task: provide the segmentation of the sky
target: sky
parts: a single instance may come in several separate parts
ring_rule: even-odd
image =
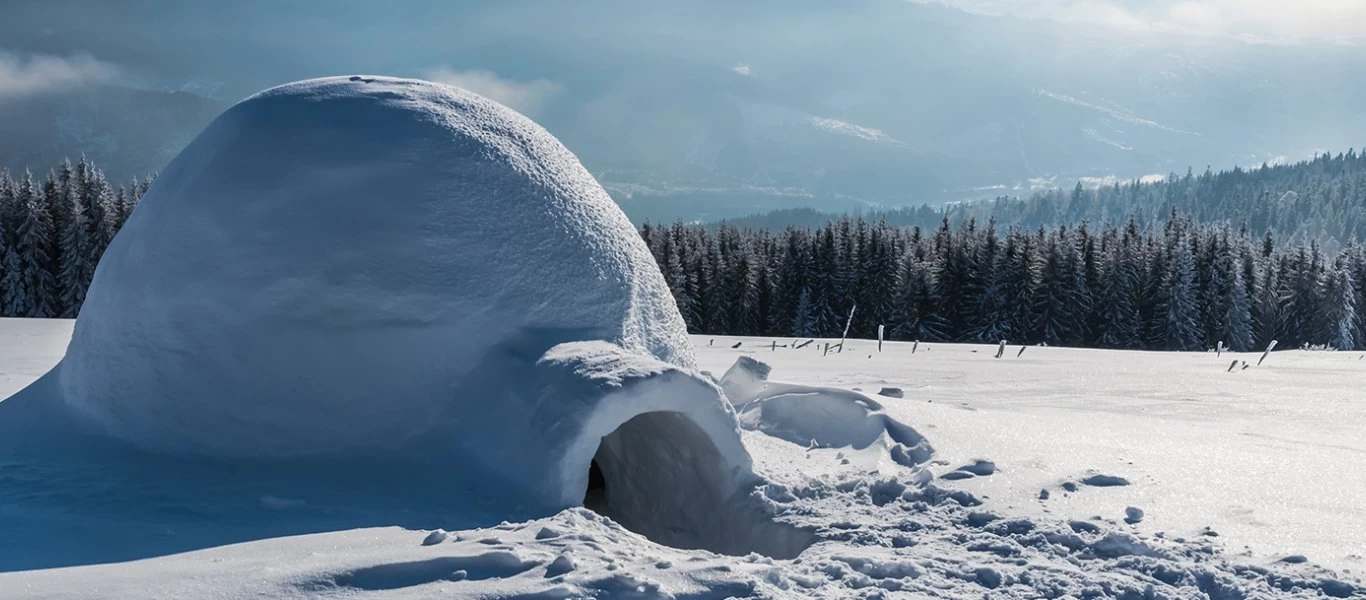
[[[983,14],[999,14],[1107,24],[1142,31],[1161,31],[1242,39],[1255,42],[1294,43],[1309,41],[1327,41],[1349,43],[1366,43],[1366,0],[918,0],[924,3],[940,3]]]
[[[417,77],[459,86],[506,104],[544,125],[578,153],[613,191],[641,206],[699,206],[689,214],[650,214],[657,221],[730,211],[734,216],[794,205],[793,194],[840,209],[853,202],[897,203],[976,198],[980,187],[1026,190],[1032,181],[1070,181],[1223,168],[1361,147],[1366,116],[1358,101],[1366,87],[1366,0],[978,0],[596,0],[568,3],[552,0],[458,3],[441,0],[391,0],[401,11],[366,0],[182,0],[5,0],[8,19],[0,19],[0,165],[15,168],[86,154],[122,178],[153,171],[222,108],[261,89],[302,78],[349,72]]]

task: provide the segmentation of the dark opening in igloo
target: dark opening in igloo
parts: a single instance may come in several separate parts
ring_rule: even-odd
[[[585,507],[596,512],[605,513],[607,509],[605,502],[606,483],[601,470],[596,460],[592,460],[590,467],[588,484],[583,503]]]
[[[638,414],[604,437],[591,463],[583,505],[660,544],[689,549],[705,549],[724,554],[741,555],[755,552],[779,558],[794,557],[814,541],[812,534],[798,528],[772,521],[746,490],[736,491],[717,447],[696,423],[680,412],[660,411]]]

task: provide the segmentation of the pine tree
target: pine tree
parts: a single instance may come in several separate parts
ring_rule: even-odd
[[[1140,344],[1141,324],[1138,300],[1139,284],[1137,258],[1133,248],[1122,242],[1118,242],[1106,251],[1101,270],[1103,274],[1097,305],[1099,312],[1098,326],[1100,333],[1097,341],[1101,346],[1113,348],[1137,348]]]
[[[1162,309],[1163,325],[1162,334],[1165,348],[1177,350],[1198,350],[1204,346],[1199,321],[1200,312],[1197,303],[1197,277],[1195,263],[1188,240],[1181,236],[1171,250],[1170,266],[1164,276],[1165,303]]]
[[[1040,285],[1035,300],[1035,314],[1038,321],[1040,341],[1053,345],[1063,345],[1079,343],[1086,338],[1085,323],[1090,303],[1084,292],[1085,286],[1080,257],[1074,241],[1068,232],[1061,229],[1048,239],[1047,245],[1039,260]]]
[[[85,217],[87,248],[87,258],[91,274],[112,238],[116,226],[112,217],[113,192],[104,175],[93,163],[83,157],[76,167],[76,173],[80,191],[79,197]]]
[[[732,310],[727,331],[739,335],[759,335],[762,318],[759,314],[759,272],[763,267],[754,254],[750,246],[738,240],[737,234],[736,246],[732,248],[732,255],[727,294],[732,300]]]
[[[1011,255],[1018,252],[1013,239],[1007,238],[1004,249],[999,247],[994,220],[988,224],[977,261],[982,270],[980,275],[981,287],[977,304],[972,317],[974,324],[971,334],[972,339],[983,342],[992,342],[1014,337],[1012,329],[1007,297]]]
[[[15,187],[8,170],[0,170],[0,316],[9,317],[23,316],[28,312],[27,301],[27,290],[23,284],[21,256],[17,241],[18,218],[22,210],[17,206],[18,200]]]
[[[1017,232],[1012,232],[1009,236],[1003,253],[1006,272],[1002,275],[1004,304],[1006,316],[1006,327],[1009,337],[1022,342],[1038,342],[1038,329],[1034,311],[1035,303],[1035,294],[1038,287],[1037,261],[1033,240],[1030,236]]]
[[[16,234],[15,245],[20,261],[21,285],[26,296],[22,312],[16,307],[17,316],[36,318],[49,318],[57,315],[56,301],[57,287],[52,270],[52,258],[54,251],[50,219],[45,196],[35,189],[31,173],[26,171],[18,189],[16,200],[22,214]]]
[[[91,259],[93,243],[90,239],[85,209],[85,203],[81,198],[81,186],[74,184],[75,179],[74,175],[69,179],[73,182],[62,187],[67,191],[63,203],[65,220],[61,228],[59,285],[61,289],[61,318],[75,318],[84,302],[86,292],[94,271],[94,264]]]
[[[937,341],[945,339],[945,325],[937,309],[941,301],[936,295],[937,286],[934,281],[933,269],[928,263],[915,260],[906,260],[904,273],[898,296],[898,309],[893,318],[895,324],[891,333],[894,339],[908,340]]]
[[[1340,350],[1356,349],[1360,326],[1356,302],[1356,295],[1350,271],[1345,264],[1339,264],[1327,272],[1324,277],[1323,292],[1324,306],[1322,310],[1324,317],[1323,343]]]
[[[807,311],[811,310],[807,279],[814,266],[812,262],[810,246],[806,232],[790,227],[782,235],[783,253],[776,274],[775,297],[772,304],[772,311],[769,316],[769,325],[775,332],[796,335],[793,320],[798,311],[802,293],[808,292]]]
[[[1235,258],[1226,238],[1217,248],[1211,272],[1211,315],[1213,327],[1207,340],[1212,340],[1216,343],[1221,341],[1229,348],[1236,351],[1249,351],[1254,349],[1255,343],[1251,305],[1243,279],[1242,265]]]
[[[832,305],[832,299],[836,296],[834,279],[838,268],[838,249],[834,227],[828,226],[818,234],[813,247],[813,272],[808,280],[807,289],[810,295],[809,300],[811,307],[810,335],[824,337],[836,336],[843,324],[838,318]]]

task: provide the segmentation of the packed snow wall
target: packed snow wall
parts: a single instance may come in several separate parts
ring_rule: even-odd
[[[650,256],[630,223],[576,158],[544,129],[508,108],[457,88],[410,80],[352,77],[304,81],[264,91],[232,107],[205,129],[162,173],[100,263],[59,375],[66,402],[110,433],[150,449],[224,456],[290,456],[400,447],[457,405],[472,411],[482,399],[450,397],[477,373],[491,350],[536,354],[564,341],[601,340],[687,368],[693,360],[684,325]]]
[[[300,81],[253,95],[221,115],[165,169],[112,244],[98,267],[66,356],[46,382],[68,417],[109,438],[160,454],[263,461],[349,457],[431,463],[479,495],[505,499],[510,511],[542,512],[583,503],[593,469],[604,474],[607,511],[642,533],[673,543],[741,553],[755,548],[733,533],[766,527],[741,507],[754,481],[733,413],[718,387],[695,373],[685,327],[658,269],[630,222],[575,157],[544,129],[508,108],[463,90],[421,81],[359,76]]]

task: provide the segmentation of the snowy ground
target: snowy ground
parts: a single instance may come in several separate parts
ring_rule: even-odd
[[[1128,505],[1146,513],[1136,532],[1191,537],[1210,527],[1230,550],[1263,559],[1303,554],[1319,564],[1366,570],[1366,376],[1362,353],[1274,352],[1261,367],[1225,372],[1234,358],[1254,364],[1260,355],[1101,351],[1032,347],[1017,357],[1019,346],[1010,347],[999,361],[994,346],[922,344],[913,356],[909,344],[889,343],[877,354],[875,341],[850,341],[848,351],[823,358],[815,343],[800,352],[751,347],[772,340],[746,340],[738,350],[730,348],[739,338],[699,338],[701,368],[721,373],[742,353],[772,365],[775,380],[863,390],[873,396],[884,386],[904,389],[904,401],[884,399],[888,414],[919,429],[935,445],[937,461],[953,467],[981,458],[995,463],[997,474],[953,482],[953,487],[987,498],[1012,514],[1036,517],[1122,519]],[[1081,486],[1072,494],[1060,487],[1096,474],[1120,477],[1131,483],[1122,487]],[[1041,490],[1049,491],[1049,500],[1039,500]]]
[[[470,516],[417,511],[362,515],[331,497],[280,481],[217,490],[209,502],[193,482],[149,481],[145,490],[91,490],[74,481],[54,495],[51,475],[0,460],[0,598],[519,597],[1012,597],[1223,598],[1360,596],[1366,549],[1365,473],[1366,363],[1358,354],[1279,352],[1257,367],[1225,373],[1233,356],[1113,352],[1011,347],[1001,359],[987,346],[886,344],[881,354],[873,341],[850,341],[845,352],[822,357],[819,341],[801,350],[769,349],[769,339],[694,337],[702,367],[720,377],[742,355],[770,364],[774,381],[832,388],[770,386],[739,411],[746,445],[769,485],[758,490],[778,521],[811,531],[815,544],[793,560],[724,556],[657,546],[584,508],[525,522],[471,526]],[[71,331],[71,322],[0,320],[0,399],[37,378],[60,358]],[[903,398],[877,394],[882,388],[900,388]]]

